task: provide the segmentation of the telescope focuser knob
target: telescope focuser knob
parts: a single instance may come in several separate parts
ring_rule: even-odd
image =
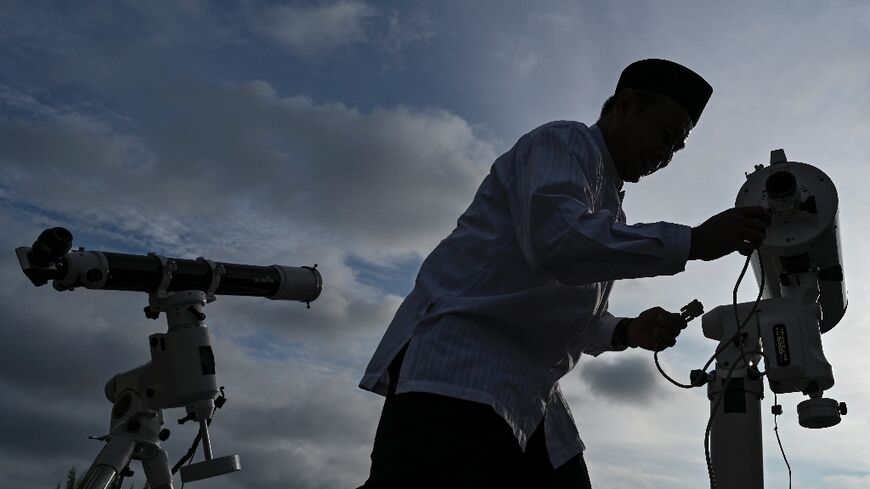
[[[206,315],[203,313],[199,311],[193,306],[189,306],[187,310],[192,313],[195,318],[199,321],[203,321],[206,319]]]
[[[144,307],[144,311],[146,318],[150,319],[155,320],[159,318],[160,311],[153,311],[150,305]]]
[[[838,408],[841,415],[846,415],[848,411],[847,406],[845,402],[840,402]]]
[[[782,406],[778,404],[771,406],[771,411],[773,415],[777,416],[782,414],[783,410]]]

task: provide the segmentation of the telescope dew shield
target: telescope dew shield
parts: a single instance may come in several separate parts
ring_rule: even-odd
[[[819,299],[823,315],[820,321],[820,331],[824,333],[834,327],[844,315],[848,303],[840,244],[838,210],[838,193],[832,180],[821,170],[809,164],[787,160],[783,150],[771,151],[771,164],[766,167],[758,165],[753,173],[749,174],[736,199],[736,206],[761,206],[769,210],[773,221],[761,246],[766,276],[764,298],[782,297],[781,283],[794,273],[815,273],[819,280]],[[752,257],[753,269],[760,284],[758,253]]]
[[[316,267],[293,267],[277,265],[270,266],[278,272],[280,279],[280,284],[276,294],[266,297],[273,300],[296,300],[304,302],[310,302],[316,299],[319,295],[322,289],[322,278]]]

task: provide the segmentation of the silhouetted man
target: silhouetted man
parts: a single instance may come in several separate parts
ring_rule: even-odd
[[[675,152],[680,150],[713,91],[709,84],[692,70],[670,61],[651,59],[632,63],[621,74],[613,96],[606,101],[596,125],[565,121],[550,122],[521,137],[512,149],[497,159],[454,231],[424,260],[414,288],[397,311],[370,363],[359,386],[386,396],[373,447],[371,472],[364,488],[591,488],[582,452],[584,447],[557,381],[576,365],[583,353],[592,355],[634,347],[655,351],[671,347],[685,324],[679,315],[655,306],[634,318],[615,317],[606,310],[613,280],[676,274],[692,259],[712,260],[737,251],[747,255],[762,242],[771,218],[761,207],[726,209],[695,228],[667,222],[628,225],[622,210],[623,182],[634,182],[667,166]]]

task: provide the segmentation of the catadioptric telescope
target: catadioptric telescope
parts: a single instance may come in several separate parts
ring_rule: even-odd
[[[823,171],[809,164],[787,160],[783,150],[771,151],[770,166],[757,165],[739,191],[736,206],[762,206],[770,212],[772,221],[762,245],[750,258],[760,290],[758,300],[744,303],[736,303],[718,306],[703,316],[702,326],[705,337],[718,341],[715,371],[708,373],[693,372],[693,385],[700,386],[706,383],[711,404],[710,447],[712,463],[711,480],[717,489],[763,489],[763,475],[760,401],[765,393],[762,378],[766,376],[770,388],[775,394],[800,393],[809,397],[797,405],[798,423],[805,428],[818,429],[836,425],[846,413],[846,404],[823,396],[834,384],[833,371],[823,352],[821,336],[837,325],[844,315],[847,301],[839,234],[838,197],[835,185]],[[763,357],[765,370],[762,374],[757,367]],[[781,414],[781,407],[773,406],[774,415]]]
[[[66,291],[81,288],[145,292],[150,300],[144,310],[146,317],[157,320],[162,312],[168,323],[168,332],[152,334],[148,339],[151,361],[134,369],[112,376],[105,386],[105,395],[112,404],[109,434],[98,438],[106,443],[83,478],[82,489],[111,489],[130,472],[130,460],[140,460],[150,489],[173,489],[173,474],[180,468],[182,482],[190,482],[241,470],[238,454],[214,458],[208,428],[216,409],[221,407],[226,399],[216,377],[215,360],[205,320],[204,307],[219,295],[252,296],[309,303],[318,297],[322,288],[322,278],[316,267],[257,266],[216,262],[200,257],[195,260],[170,258],[155,254],[137,255],[83,250],[71,251],[73,236],[66,229],[58,227],[43,231],[31,247],[18,247],[16,252],[22,269],[35,286],[43,286],[50,280],[57,291]],[[163,427],[163,409],[185,407],[187,415],[178,422],[194,421],[200,426],[191,451],[171,470],[167,454],[160,444],[168,438],[169,430]],[[205,458],[202,462],[183,465],[201,442]]]

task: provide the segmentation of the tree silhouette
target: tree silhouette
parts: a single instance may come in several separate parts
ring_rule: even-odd
[[[67,475],[67,480],[66,484],[65,489],[77,489],[79,485],[77,483],[76,475],[76,471],[75,467],[71,467]],[[80,480],[78,482],[82,482]]]
[[[68,471],[66,484],[63,489],[81,489],[84,482],[84,473],[81,477],[77,478],[77,472],[74,466]],[[123,489],[123,482],[119,476],[107,489]],[[61,483],[58,482],[55,489],[61,489]],[[133,483],[131,480],[129,489],[133,489]],[[148,489],[147,481],[142,489]]]

